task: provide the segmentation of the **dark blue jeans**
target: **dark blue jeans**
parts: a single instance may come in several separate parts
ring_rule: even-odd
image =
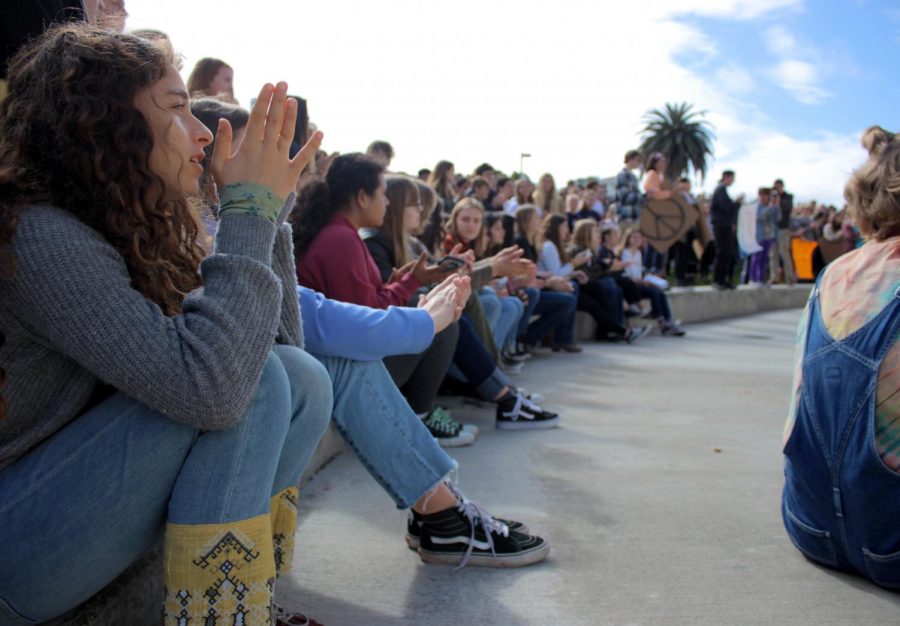
[[[636,283],[636,288],[641,299],[648,299],[651,304],[651,314],[657,319],[661,318],[668,322],[672,319],[671,313],[666,294],[657,287],[643,283]]]
[[[469,318],[464,314],[458,322],[459,334],[451,368],[449,373],[455,378],[464,378],[481,398],[488,400],[494,400],[503,388],[508,386],[509,382],[505,375],[498,367],[483,344]]]
[[[552,332],[557,343],[562,344],[573,343],[574,333],[575,315],[577,307],[577,296],[572,293],[567,293],[550,290],[541,290],[540,298],[532,313],[538,315],[539,319],[529,325],[526,335],[526,343],[532,346],[537,345],[543,337]]]

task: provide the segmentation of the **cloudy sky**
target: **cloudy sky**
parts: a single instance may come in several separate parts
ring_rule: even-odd
[[[637,145],[644,112],[671,102],[692,102],[716,128],[715,161],[704,187],[709,190],[723,167],[737,170],[736,188],[748,192],[781,176],[797,197],[839,204],[845,177],[864,157],[858,137],[873,122],[897,131],[900,126],[900,82],[894,62],[900,53],[900,4],[893,0],[636,0],[621,2],[586,0],[457,0],[450,2],[411,0],[288,2],[281,0],[128,0],[129,28],[153,27],[167,31],[185,60],[185,78],[199,57],[221,57],[235,68],[236,95],[245,107],[264,81],[288,80],[292,92],[308,98],[312,118],[326,134],[325,149],[345,152],[364,149],[374,139],[390,140],[397,154],[392,169],[414,172],[448,158],[464,173],[485,161],[504,171],[518,170],[521,152],[531,153],[524,170],[533,178],[548,170],[559,180],[590,175],[607,176],[619,171],[624,151]]]

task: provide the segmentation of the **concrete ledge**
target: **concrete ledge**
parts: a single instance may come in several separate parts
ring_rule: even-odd
[[[724,318],[744,316],[764,312],[803,307],[808,299],[812,284],[799,284],[794,286],[778,285],[767,288],[751,288],[744,285],[729,291],[717,291],[708,286],[691,288],[672,288],[667,293],[674,317],[685,324],[705,322]],[[576,334],[582,340],[591,340],[594,336],[595,323],[587,313],[579,312],[576,321]]]

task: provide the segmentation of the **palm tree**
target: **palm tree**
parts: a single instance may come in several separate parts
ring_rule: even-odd
[[[671,181],[686,174],[690,168],[704,180],[707,169],[707,159],[712,156],[712,141],[714,137],[711,124],[699,118],[705,116],[706,111],[692,112],[693,105],[687,103],[675,104],[667,103],[663,111],[656,109],[649,111],[642,117],[646,124],[641,132],[642,142],[640,149],[645,159],[654,152],[660,152],[666,156],[668,162],[666,177]]]

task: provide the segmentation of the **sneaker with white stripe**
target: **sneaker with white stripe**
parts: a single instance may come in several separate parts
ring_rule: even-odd
[[[459,569],[467,565],[500,568],[520,567],[544,560],[550,552],[550,544],[540,537],[510,530],[507,526],[488,515],[473,502],[462,499],[456,506],[441,512],[421,516],[422,524],[418,553],[423,562],[432,564],[455,565]]]
[[[508,430],[543,429],[553,428],[559,425],[560,417],[555,413],[545,410],[533,401],[524,396],[520,391],[509,394],[498,402],[496,412],[496,428]]]

